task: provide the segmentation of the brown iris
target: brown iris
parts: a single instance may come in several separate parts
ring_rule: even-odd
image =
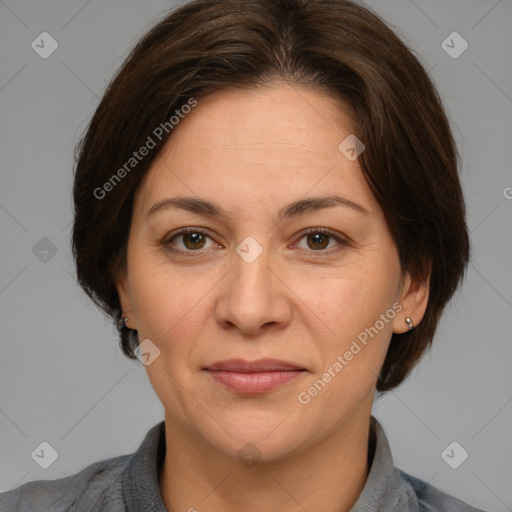
[[[184,245],[189,249],[193,250],[197,249],[201,249],[204,245],[205,239],[205,235],[195,232],[185,233],[179,235],[183,237]],[[188,244],[187,240],[190,240],[190,245]]]
[[[318,247],[317,245],[316,249],[324,249],[328,244],[328,243],[330,236],[326,234],[318,233],[307,234],[308,246],[311,239],[313,239],[313,243],[315,244],[319,244],[322,246]]]

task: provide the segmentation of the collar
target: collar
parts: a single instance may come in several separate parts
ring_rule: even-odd
[[[373,454],[370,470],[362,491],[350,512],[367,512],[371,511],[388,512],[397,512],[401,511],[418,512],[419,506],[416,493],[410,484],[402,478],[400,471],[395,467],[389,443],[382,426],[374,416],[370,416],[370,423],[369,458]]]
[[[165,455],[165,422],[161,421],[148,431],[142,443],[137,450],[130,458],[121,479],[122,492],[127,512],[167,512],[159,487],[159,474],[162,467]]]
[[[379,512],[397,512],[401,511],[418,512],[419,508],[417,496],[411,485],[402,477],[398,469],[394,467],[394,463],[388,440],[381,425],[374,416],[370,416],[369,458],[371,465],[365,485],[359,497],[350,512],[367,512],[379,510]],[[163,421],[150,428],[139,448],[130,458],[121,478],[122,491],[127,511],[132,512],[167,512],[162,497],[159,486],[159,474],[162,467],[165,455],[165,425]]]

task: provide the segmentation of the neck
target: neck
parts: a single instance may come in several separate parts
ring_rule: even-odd
[[[220,452],[175,422],[166,414],[165,422],[166,436],[166,454],[160,477],[160,487],[165,506],[169,512],[182,511],[195,511],[226,512],[243,510],[247,512],[261,512],[271,510],[291,511],[318,510],[337,512],[349,512],[361,493],[368,475],[372,455],[369,451],[369,414],[343,425],[329,437],[302,449],[298,449],[285,459],[266,461],[261,460],[256,464],[248,467]]]

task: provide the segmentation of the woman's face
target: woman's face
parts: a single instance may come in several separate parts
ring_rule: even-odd
[[[144,178],[135,196],[128,247],[126,277],[119,277],[118,286],[123,312],[143,343],[149,378],[166,411],[166,419],[225,455],[234,456],[249,441],[270,459],[277,459],[321,440],[351,424],[368,421],[376,383],[392,333],[406,331],[405,316],[412,316],[417,325],[426,308],[427,290],[404,276],[403,287],[397,251],[380,208],[365,181],[357,159],[338,147],[352,132],[351,118],[329,95],[296,85],[278,83],[258,91],[220,91],[201,101],[180,122]],[[214,363],[231,359],[256,360],[271,358],[291,363],[303,371],[276,372],[250,376],[212,370]],[[201,205],[201,200],[216,205],[222,216]],[[179,206],[161,201],[187,197]],[[337,196],[344,200],[325,200]]]

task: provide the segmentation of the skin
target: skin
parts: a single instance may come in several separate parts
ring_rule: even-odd
[[[159,481],[167,510],[230,511],[306,510],[349,511],[360,495],[367,477],[369,421],[377,379],[393,332],[406,332],[405,316],[411,316],[417,326],[427,307],[428,285],[401,273],[397,250],[379,206],[364,179],[358,160],[350,161],[337,147],[354,130],[348,109],[331,95],[303,86],[275,82],[257,90],[222,90],[202,100],[178,125],[144,177],[136,193],[128,244],[127,268],[117,279],[120,301],[130,328],[138,330],[139,340],[151,339],[161,353],[145,370],[165,410],[166,457]],[[240,357],[249,360],[270,357],[293,362],[308,370],[292,381],[263,395],[239,395],[218,384],[203,368],[218,360]],[[346,352],[357,335],[376,322],[396,302],[403,307],[306,406],[297,397],[319,379]],[[368,209],[368,216],[340,204],[278,221],[278,209],[298,199],[327,196],[338,193]],[[170,207],[145,218],[149,209],[162,199],[180,196],[200,197],[219,204],[229,213],[227,220]],[[250,264],[235,251],[246,237],[254,237],[263,252]],[[256,447],[261,459],[250,467],[236,456],[249,441]],[[319,240],[301,233],[311,227],[350,239],[346,246],[329,237]],[[201,228],[209,235],[199,240],[188,235],[169,236],[184,227]],[[167,241],[176,253],[161,244]]]

